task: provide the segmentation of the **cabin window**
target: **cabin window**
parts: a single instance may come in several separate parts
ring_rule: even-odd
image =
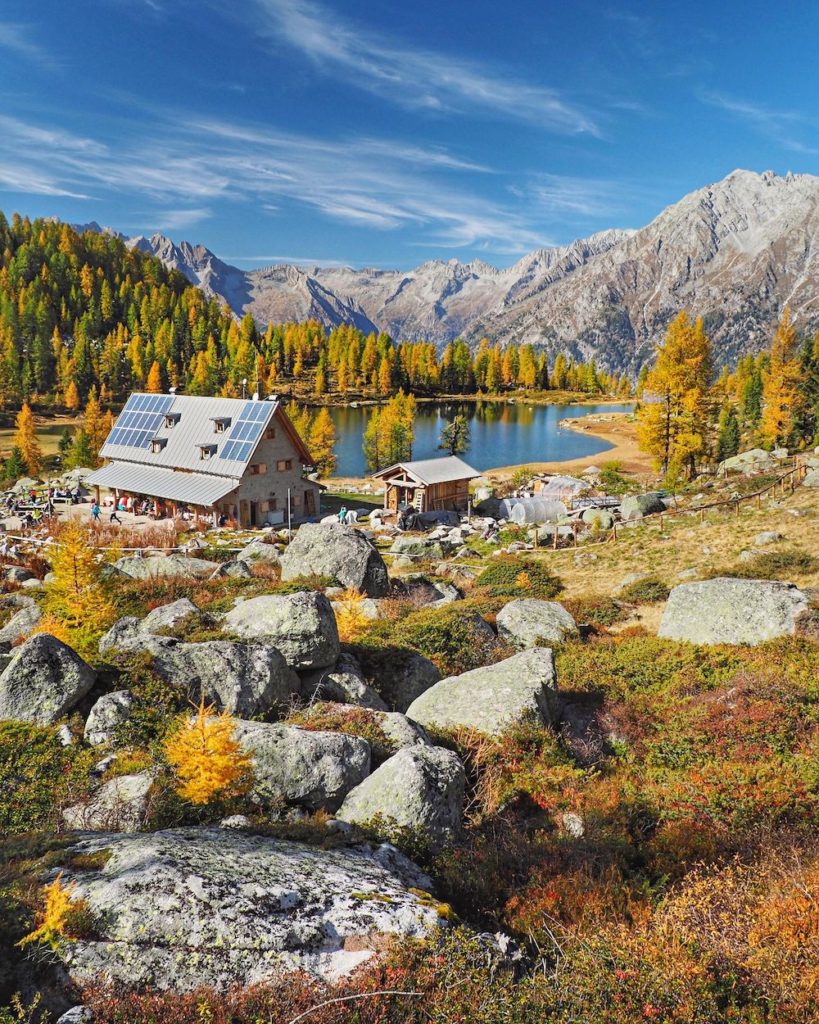
[[[276,435],[276,431],[274,427],[268,427],[264,435],[266,440],[271,440],[275,439]]]
[[[200,459],[207,460],[211,458],[216,452],[216,445],[200,445]]]
[[[250,475],[254,476],[266,474],[267,468],[265,464],[251,464],[249,468]]]
[[[277,471],[282,472],[288,471],[292,470],[292,459],[285,460],[279,460],[277,463]]]
[[[301,507],[302,503],[302,496],[297,493],[293,493],[291,499],[293,508],[297,508]]]
[[[268,507],[269,511],[277,511],[277,497],[270,495],[268,502]]]
[[[162,438],[157,439],[153,439],[151,442],[151,449],[152,453],[157,454],[161,452],[167,444],[167,440]]]
[[[227,417],[220,418],[215,418],[213,421],[215,433],[224,433],[231,424],[231,419]]]

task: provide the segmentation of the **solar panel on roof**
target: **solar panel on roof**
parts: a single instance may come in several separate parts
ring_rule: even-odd
[[[134,394],[129,399],[116,421],[106,443],[116,446],[148,448],[153,437],[161,424],[165,414],[173,403],[175,397],[168,395]]]
[[[241,411],[239,418],[232,426],[226,442],[221,449],[219,455],[224,460],[245,462],[250,456],[257,442],[261,435],[272,408],[269,404],[260,402],[246,402]]]

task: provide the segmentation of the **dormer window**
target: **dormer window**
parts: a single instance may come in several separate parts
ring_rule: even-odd
[[[167,439],[163,438],[156,438],[151,441],[151,452],[155,454],[161,453],[167,444]]]
[[[230,417],[218,417],[213,419],[214,429],[214,433],[224,433],[230,426],[232,421]]]
[[[217,446],[214,444],[204,444],[199,446],[200,452],[200,459],[205,460],[209,459],[216,454]]]
[[[176,412],[170,412],[165,414],[164,420],[164,424],[167,429],[171,429],[180,421],[181,414]]]

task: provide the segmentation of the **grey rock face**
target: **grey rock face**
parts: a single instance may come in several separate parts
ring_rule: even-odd
[[[101,638],[99,642],[99,653],[106,656],[120,652],[124,652],[141,649],[146,642],[145,635],[140,629],[140,621],[137,617],[129,616],[116,621],[111,627]]]
[[[133,699],[130,691],[126,689],[103,695],[92,707],[85,724],[84,737],[87,743],[92,746],[98,746],[111,741],[114,737],[116,729],[119,725],[126,721],[130,715]]]
[[[448,729],[462,727],[495,736],[529,712],[537,714],[546,721],[551,720],[557,685],[552,650],[544,648],[531,648],[501,662],[442,680],[415,700],[407,710],[407,717],[428,728]]]
[[[409,747],[433,745],[426,732],[418,723],[411,720],[404,714],[397,712],[384,712],[378,715],[379,725],[394,747],[400,750]]]
[[[456,837],[461,830],[465,782],[464,768],[457,754],[439,747],[425,746],[411,746],[403,749],[385,762],[368,778],[348,794],[337,816],[341,820],[362,825],[378,817],[421,832],[428,838],[432,846],[439,848]]]
[[[96,677],[95,671],[69,647],[51,635],[43,633],[33,636],[18,649],[0,677],[0,719],[11,719],[46,724],[52,723],[73,709],[91,689]]]
[[[498,613],[496,621],[499,635],[515,646],[522,648],[541,646],[543,642],[561,642],[568,637],[577,633],[577,625],[570,613],[559,603],[535,599],[519,599],[510,602]]]
[[[400,712],[405,712],[412,702],[441,679],[441,673],[433,663],[423,656],[412,651],[400,651],[384,666],[379,671],[374,683],[378,691],[389,707]]]
[[[666,512],[666,507],[660,495],[654,491],[640,495],[625,496],[622,500],[620,508],[621,518],[626,522],[639,519],[651,514]]]
[[[316,697],[322,700],[354,705],[375,710],[388,711],[388,705],[367,682],[357,661],[351,655],[341,654],[332,670],[320,670],[303,679],[303,692],[307,700]]]
[[[356,589],[370,597],[381,597],[389,594],[389,581],[386,566],[380,554],[358,530],[339,524],[305,524],[299,528],[293,540],[281,556],[282,580],[289,580],[313,574],[335,578],[344,586]]]
[[[220,564],[208,560],[172,553],[173,554],[144,557],[124,557],[113,564],[116,569],[135,579],[149,579],[157,577],[172,576],[187,578],[209,577]]]
[[[775,581],[718,578],[706,581],[679,585],[672,590],[665,608],[658,636],[700,644],[742,644],[755,645],[777,637],[797,634],[808,625],[811,615],[806,595],[792,584]]]
[[[819,488],[819,468],[812,469],[807,473],[802,482],[802,485],[809,488]]]
[[[83,1004],[72,1007],[58,1018],[55,1024],[92,1024],[93,1019],[92,1010]]]
[[[220,564],[219,568],[211,575],[210,579],[229,578],[249,578],[253,575],[248,562],[242,560],[234,559]]]
[[[332,811],[338,808],[348,792],[368,775],[370,767],[370,746],[361,738],[338,733],[305,730],[293,726],[240,721],[236,728],[236,736],[244,749],[252,756],[255,779],[255,790],[260,795],[315,809],[323,808]]]
[[[327,667],[336,661],[340,650],[336,620],[330,603],[324,594],[316,592],[301,592],[289,595],[264,595],[240,603],[224,616],[225,627],[237,635],[247,638],[265,637],[281,651],[291,668],[304,669]]]
[[[280,550],[276,545],[267,543],[262,540],[257,538],[252,541],[243,548],[237,555],[237,560],[245,562],[262,561],[274,564],[279,564],[280,558]]]
[[[208,641],[200,643],[180,643],[152,636],[144,646],[153,656],[153,668],[171,684],[187,687],[196,700],[200,696],[235,715],[255,715],[266,711],[277,705],[286,705],[291,696],[300,692],[301,683],[297,675],[288,666],[281,652],[273,644],[263,641],[245,643],[226,641]]]
[[[608,530],[612,528],[614,521],[612,513],[606,509],[594,508],[589,508],[584,510],[581,516],[582,521],[591,526],[596,526],[600,529],[604,530]]]
[[[212,826],[133,835],[105,835],[80,839],[71,849],[74,854],[110,849],[111,855],[103,869],[75,874],[65,869],[66,882],[75,881],[77,897],[85,899],[100,925],[99,938],[71,942],[65,971],[80,988],[105,977],[115,984],[184,991],[207,985],[222,990],[273,981],[284,972],[302,970],[327,980],[349,972],[382,949],[384,936],[422,938],[444,923],[432,905],[406,889],[417,880],[405,880],[400,854],[394,862],[365,846],[328,850]]]
[[[406,535],[400,535],[395,538],[390,549],[391,554],[402,556],[409,558],[428,559],[433,560],[443,558],[444,550],[441,542],[424,536]]]
[[[103,784],[87,803],[66,808],[62,813],[67,828],[78,830],[116,832],[136,832],[145,826],[148,817],[153,776],[149,771],[137,774],[118,776]]]
[[[0,643],[13,643],[19,639],[28,635],[40,621],[42,616],[39,607],[33,598],[20,594],[10,594],[2,599],[2,606],[18,607],[19,609],[0,630]]]
[[[182,598],[169,604],[154,608],[140,623],[139,628],[142,632],[151,633],[156,633],[163,630],[171,630],[187,620],[201,618],[201,613],[194,603],[187,598]]]

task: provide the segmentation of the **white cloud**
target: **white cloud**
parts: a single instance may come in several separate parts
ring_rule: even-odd
[[[805,154],[818,154],[819,149],[804,143],[797,133],[809,131],[815,135],[817,124],[816,120],[794,111],[772,109],[756,103],[730,97],[720,93],[704,93],[701,97],[702,101],[711,106],[719,108],[732,116],[753,126],[758,131],[784,148],[793,152]]]
[[[434,51],[409,48],[390,38],[351,26],[314,0],[254,0],[264,19],[259,28],[263,36],[272,37],[298,49],[329,74],[349,72],[345,84],[360,87],[408,108],[477,112],[519,120],[563,133],[600,135],[599,128],[592,117],[567,99],[557,90],[516,80],[472,62]]]
[[[6,22],[0,22],[0,47],[25,58],[40,64],[49,65],[53,63],[51,55],[44,49],[31,39],[30,27],[18,23]]]

